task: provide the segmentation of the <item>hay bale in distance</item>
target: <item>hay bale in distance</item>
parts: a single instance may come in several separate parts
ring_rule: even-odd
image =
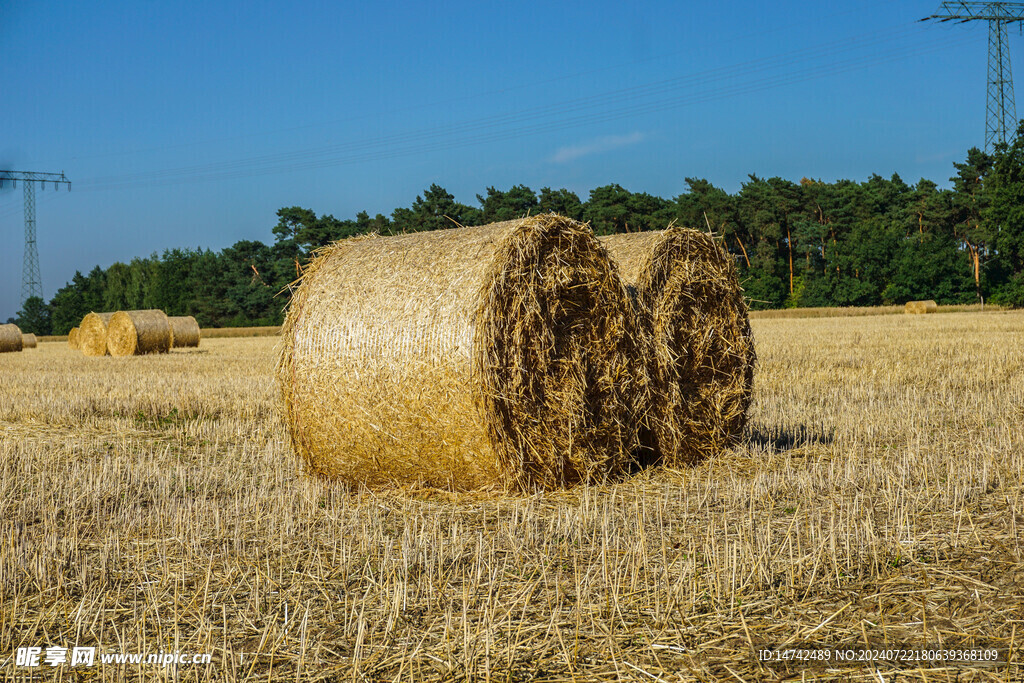
[[[171,348],[198,347],[200,343],[201,333],[200,327],[194,317],[190,316],[168,316],[168,321],[171,326],[172,338]]]
[[[922,314],[935,313],[937,310],[937,303],[933,300],[925,300],[921,301],[910,301],[905,303],[905,314]]]
[[[171,327],[167,317],[162,310],[151,309],[138,311],[119,311],[113,314],[108,325],[107,342],[109,353],[113,356],[128,356],[152,353],[167,353],[171,347]]]
[[[83,318],[79,326],[78,342],[83,354],[91,357],[109,355],[107,343],[108,324],[114,312],[107,312],[99,313],[91,312]]]
[[[33,333],[24,333],[23,336],[22,343],[23,349],[32,348],[37,348],[38,342],[36,335]]]
[[[75,327],[69,331],[68,338],[68,344],[70,349],[76,350],[80,349],[79,328]]]
[[[558,215],[543,215],[490,225],[388,237],[373,236],[343,240],[320,251],[307,268],[286,315],[277,372],[293,447],[314,471],[358,487],[420,484],[457,490],[479,488],[540,489],[604,480],[625,469],[637,442],[636,412],[645,380],[631,360],[635,335],[627,293],[589,227]]]
[[[20,352],[23,348],[23,335],[19,327],[14,324],[0,324],[0,353],[7,352]]]
[[[642,464],[660,462],[675,467],[696,464],[739,442],[745,425],[752,392],[756,355],[746,304],[732,257],[708,233],[671,226],[668,230],[608,236],[600,238],[634,296],[643,331],[651,339],[652,349],[647,368],[652,384],[651,430],[643,435]]]

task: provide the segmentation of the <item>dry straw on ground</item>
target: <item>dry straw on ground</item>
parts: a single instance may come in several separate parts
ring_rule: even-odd
[[[14,324],[0,324],[0,353],[7,352],[20,352],[23,348],[23,336],[19,327]]]
[[[23,349],[32,348],[37,348],[38,342],[36,335],[32,333],[23,334],[22,343]]]
[[[70,349],[76,350],[80,349],[79,328],[75,327],[69,331],[68,338],[68,344]]]
[[[201,334],[200,328],[195,318],[191,316],[168,316],[168,321],[171,327],[172,339],[171,348],[199,347]]]
[[[108,324],[113,314],[112,312],[105,312],[101,313],[91,312],[83,318],[79,328],[78,340],[79,346],[85,356],[99,356],[110,355],[107,346],[107,332]]]
[[[905,312],[908,314],[922,314],[935,313],[938,308],[936,302],[933,300],[926,300],[922,301],[910,301],[905,304]]]
[[[217,328],[201,328],[201,335],[202,339],[223,338],[250,337],[257,337],[276,336],[281,333],[281,326],[257,326],[255,327],[239,327]]]
[[[377,487],[400,483],[459,489],[506,486],[519,489],[551,488],[604,479],[624,469],[637,440],[636,414],[646,382],[631,361],[636,336],[626,291],[589,227],[559,216],[545,215],[484,226],[398,236],[348,239],[322,250],[307,268],[286,317],[278,370],[293,446],[315,471],[355,485]]]
[[[652,424],[642,458],[676,466],[695,464],[735,444],[742,435],[751,398],[755,353],[746,304],[732,258],[709,234],[694,230],[672,227],[664,231],[617,235],[601,238],[625,281],[633,289],[642,327],[654,346],[647,365],[653,388]]]
[[[108,325],[107,343],[110,354],[114,356],[128,356],[152,353],[165,353],[170,350],[172,338],[171,327],[167,317],[161,310],[152,309],[137,311],[119,311],[113,314]]]

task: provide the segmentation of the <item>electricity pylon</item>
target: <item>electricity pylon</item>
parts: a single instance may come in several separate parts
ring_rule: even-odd
[[[52,182],[55,190],[64,183],[70,191],[70,183],[62,173],[21,172],[0,170],[0,189],[9,180],[15,188],[18,181],[22,181],[24,190],[25,249],[24,254],[21,299],[22,305],[29,298],[33,296],[43,297],[36,238],[35,201],[35,184],[40,183],[44,189],[47,182]]]
[[[943,2],[938,12],[921,20],[936,19],[943,22],[957,19],[961,23],[977,20],[987,20],[989,25],[987,95],[985,145],[986,151],[991,151],[995,143],[1006,143],[1016,130],[1017,122],[1007,32],[1007,25],[1017,23],[1019,27],[1024,18],[1024,3],[996,2]]]

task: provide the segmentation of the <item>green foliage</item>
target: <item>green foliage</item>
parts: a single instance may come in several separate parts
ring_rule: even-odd
[[[15,322],[23,333],[32,333],[38,335],[51,335],[51,309],[39,296],[32,296],[25,300],[22,308],[16,315]]]
[[[477,198],[479,209],[460,203],[446,190],[434,183],[407,208],[395,208],[390,217],[359,212],[354,219],[341,220],[296,206],[279,209],[271,245],[245,239],[219,252],[181,248],[77,274],[44,307],[34,302],[18,315],[26,332],[66,334],[87,312],[159,307],[172,315],[194,315],[202,326],[280,325],[291,288],[314,251],[339,239],[372,233],[396,234],[507,220],[535,213],[554,212],[591,223],[598,235],[661,229],[672,223],[714,232],[734,258],[752,308],[895,305],[911,299],[934,299],[941,304],[966,303],[980,299],[1024,307],[1024,126],[1013,143],[988,154],[972,148],[963,163],[956,163],[951,190],[941,190],[928,179],[909,186],[896,174],[887,179],[873,174],[866,182],[766,179],[751,175],[734,196],[701,178],[685,178],[686,191],[669,200],[610,184],[591,190],[585,203],[572,190],[543,187],[538,194],[524,184],[501,190],[491,186]]]
[[[499,191],[492,187],[487,187],[487,196],[483,197],[478,194],[477,198],[482,207],[479,213],[479,222],[483,224],[511,220],[524,217],[533,213],[537,213],[538,201],[536,194],[530,188],[523,185],[516,185],[506,192]]]
[[[481,211],[454,201],[454,196],[438,185],[433,184],[422,196],[418,196],[410,209],[399,208],[392,213],[393,231],[397,233],[403,233],[454,228],[458,225],[477,225]]]
[[[543,187],[540,192],[537,209],[539,213],[556,213],[579,221],[583,220],[584,209],[578,195],[566,189],[553,190],[548,187]]]

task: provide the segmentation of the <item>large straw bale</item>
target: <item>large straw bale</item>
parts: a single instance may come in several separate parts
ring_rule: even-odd
[[[453,489],[490,488],[532,489],[562,487],[585,481],[602,481],[625,470],[637,442],[637,412],[644,404],[645,377],[631,360],[636,334],[626,291],[606,254],[587,226],[553,214],[482,226],[389,237],[373,236],[344,240],[320,251],[307,269],[291,301],[283,328],[278,373],[293,446],[314,471],[357,486],[426,485]]]
[[[921,301],[910,301],[905,303],[905,313],[910,314],[922,314],[935,313],[937,310],[937,303],[933,300],[925,300]]]
[[[74,327],[69,331],[68,338],[68,343],[70,349],[77,350],[80,348],[79,327]]]
[[[748,312],[733,259],[708,233],[671,226],[668,230],[609,236],[601,239],[634,296],[644,333],[650,338],[653,351],[646,366],[652,383],[651,431],[643,433],[642,460],[676,466],[695,464],[739,442],[745,425],[751,397],[756,357]]]
[[[37,348],[38,342],[36,335],[33,333],[24,333],[22,343],[23,349],[32,348]]]
[[[198,347],[200,343],[201,331],[197,321],[193,316],[168,316],[168,321],[171,327],[172,339],[171,348]]]
[[[23,348],[23,336],[19,327],[14,324],[0,324],[0,353],[5,352],[20,352]]]
[[[171,326],[166,315],[162,310],[151,309],[136,311],[118,311],[111,316],[108,326],[107,343],[111,356],[127,356],[169,352],[172,340]]]
[[[107,343],[108,324],[114,312],[107,312],[99,313],[91,312],[85,316],[80,324],[78,338],[79,346],[85,356],[98,356],[109,355]]]

